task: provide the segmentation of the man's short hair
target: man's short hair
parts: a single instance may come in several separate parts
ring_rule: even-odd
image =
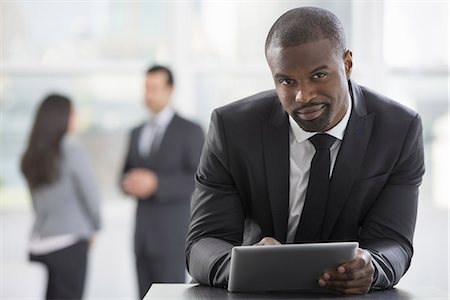
[[[147,70],[147,74],[159,72],[163,72],[167,74],[167,84],[171,86],[175,85],[174,84],[174,80],[173,75],[170,69],[167,67],[160,65],[153,65]]]
[[[332,13],[324,9],[313,7],[299,7],[286,12],[274,23],[269,32],[266,41],[265,48],[266,54],[269,47],[279,47],[283,48],[287,47],[298,46],[306,43],[318,41],[324,39],[330,40],[337,51],[342,51],[343,55],[346,51],[346,45],[344,29],[339,19]]]

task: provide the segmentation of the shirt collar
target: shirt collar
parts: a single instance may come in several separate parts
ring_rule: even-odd
[[[343,140],[344,135],[346,127],[348,123],[352,107],[352,102],[349,94],[348,100],[348,104],[346,112],[344,116],[339,123],[329,130],[324,133],[326,133],[336,138],[336,139]],[[308,132],[302,129],[293,118],[289,116],[290,127],[294,135],[296,142],[300,143],[308,139],[319,132]]]
[[[159,127],[166,127],[170,122],[175,114],[174,109],[170,106],[166,106],[163,110],[156,114],[151,112],[150,115],[150,120]]]

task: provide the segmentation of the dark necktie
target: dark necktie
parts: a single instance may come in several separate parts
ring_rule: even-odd
[[[153,138],[150,150],[150,158],[155,158],[158,152],[161,140],[161,130],[160,126],[156,123],[154,123],[153,126]]]
[[[317,134],[308,139],[314,145],[316,152],[311,162],[310,173],[305,202],[295,237],[295,242],[310,242],[319,241],[321,238],[322,229],[327,206],[330,178],[329,180],[330,166],[330,147],[334,144],[335,138],[327,134]]]

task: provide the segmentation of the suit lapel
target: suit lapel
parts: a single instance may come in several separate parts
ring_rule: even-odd
[[[270,118],[262,121],[262,127],[263,147],[268,190],[273,222],[274,238],[283,243],[286,243],[289,203],[289,128],[287,116],[280,103],[276,100],[273,106]]]
[[[352,112],[346,130],[336,161],[333,172],[330,184],[329,196],[327,210],[321,239],[328,240],[331,233],[341,211],[350,193],[353,184],[355,180],[364,157],[371,133],[374,118],[374,114],[368,115],[366,110],[364,96],[358,86],[354,83],[350,83],[350,89],[353,100]]]

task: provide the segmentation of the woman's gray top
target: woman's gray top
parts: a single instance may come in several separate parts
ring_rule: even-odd
[[[35,220],[32,233],[32,237],[43,238],[61,235],[73,234],[77,236],[81,239],[89,239],[94,233],[100,229],[100,201],[98,191],[95,183],[93,170],[88,158],[87,154],[84,150],[73,137],[67,136],[63,138],[61,145],[61,158],[59,168],[59,177],[52,183],[31,191],[32,200],[35,213]]]

